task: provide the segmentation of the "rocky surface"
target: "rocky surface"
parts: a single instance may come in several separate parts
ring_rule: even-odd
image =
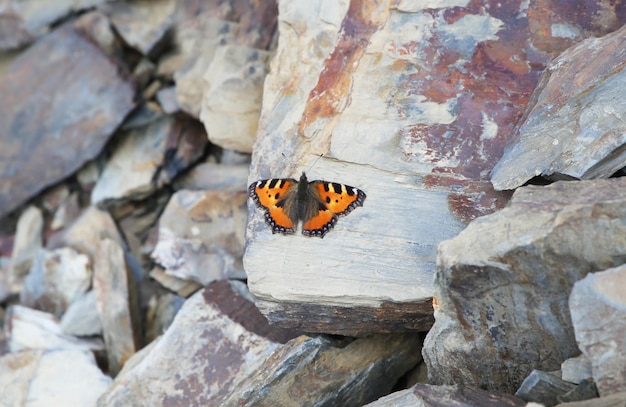
[[[624,226],[620,102],[624,10],[620,2],[586,1],[583,8],[570,2],[277,1],[273,0],[0,1],[0,50],[0,88],[0,356],[1,402],[10,405],[238,405],[524,405],[514,394],[525,380],[536,384],[524,397],[545,405],[624,405],[621,306]],[[299,177],[303,170],[310,177],[355,186],[368,194],[364,203],[323,238],[273,235],[247,193],[250,183],[262,178]],[[615,179],[549,184],[556,178],[609,178]],[[559,384],[559,392],[541,391],[548,383]],[[496,189],[521,187],[514,194]]]

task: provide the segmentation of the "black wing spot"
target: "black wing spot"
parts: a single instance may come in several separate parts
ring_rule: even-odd
[[[331,201],[331,198],[330,197],[326,197],[326,202],[328,205]]]
[[[274,199],[278,200],[280,197],[280,193],[276,193]]]
[[[335,193],[341,193],[342,189],[342,185],[338,183],[332,183],[333,188]]]

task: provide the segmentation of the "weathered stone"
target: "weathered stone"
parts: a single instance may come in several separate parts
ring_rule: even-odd
[[[59,230],[71,224],[80,214],[81,208],[79,202],[79,193],[74,191],[68,198],[63,201],[54,213],[54,215],[50,225],[50,230]]]
[[[29,350],[8,354],[0,357],[0,388],[2,388],[2,404],[6,406],[14,406],[45,407],[55,405],[69,407],[88,407],[95,406],[98,398],[110,385],[112,380],[100,371],[92,354],[81,351],[66,349],[53,349],[51,350]]]
[[[595,383],[592,378],[581,380],[579,384],[573,389],[564,394],[557,396],[558,403],[563,403],[577,401],[588,400],[593,399],[598,397],[598,392]]]
[[[626,392],[622,392],[620,393],[616,393],[606,397],[598,398],[575,402],[567,402],[557,405],[557,407],[626,407]]]
[[[527,378],[523,382],[514,395],[528,402],[536,402],[548,407],[552,407],[558,403],[558,397],[575,389],[576,385],[572,383],[567,382],[556,376],[539,370],[533,370]]]
[[[176,32],[176,40],[182,61],[180,68],[176,70],[174,77],[176,82],[176,91],[178,103],[182,110],[194,117],[199,117],[200,110],[202,105],[202,96],[206,85],[203,80],[203,76],[213,59],[216,49],[222,44],[233,43],[239,26],[230,22],[209,18],[203,13],[179,23]]]
[[[3,113],[0,118],[0,176],[4,180],[0,186],[0,217],[4,216],[35,194],[73,173],[89,160],[98,154],[111,135],[134,105],[134,90],[131,81],[123,76],[123,70],[100,49],[70,25],[65,25],[42,38],[17,57],[0,78],[0,109]]]
[[[62,317],[60,323],[63,332],[69,335],[80,336],[93,336],[102,334],[102,325],[96,303],[96,298],[94,290],[91,290],[73,302],[72,302]]]
[[[245,262],[251,290],[268,319],[286,326],[306,325],[305,330],[348,334],[428,329],[432,321],[430,303],[437,244],[458,234],[465,222],[503,207],[509,195],[494,191],[489,181],[491,169],[501,155],[505,140],[524,110],[544,65],[561,51],[591,32],[566,38],[545,28],[555,22],[586,28],[588,21],[578,13],[545,2],[520,10],[519,4],[501,2],[495,9],[489,1],[441,4],[414,2],[381,1],[376,3],[349,1],[316,2],[279,2],[279,41],[264,88],[262,109],[252,161],[250,181],[269,178],[297,177],[306,169],[310,178],[340,182],[362,189],[368,196],[363,207],[344,219],[321,241],[300,236],[271,236],[260,210],[251,211]],[[594,27],[593,33],[621,26],[617,22]],[[355,321],[346,317],[354,306],[363,311]],[[323,158],[309,171],[308,167],[323,153]],[[269,258],[282,259],[267,268]],[[297,320],[304,315],[313,319]]]
[[[457,386],[436,386],[425,384],[417,384],[411,388],[393,393],[366,405],[366,407],[390,407],[403,406],[438,407],[452,406],[459,407],[473,407],[477,406],[486,407],[521,407],[527,405],[523,400],[507,394],[497,393],[491,393],[487,391],[475,388],[456,385]]]
[[[168,116],[164,116],[147,126],[129,131],[116,149],[106,166],[92,193],[92,203],[96,204],[110,200],[129,199],[135,200],[144,198],[169,181],[201,156],[206,140],[204,132],[199,125],[187,119],[179,119]]]
[[[257,371],[263,363],[280,345],[266,338],[285,335],[270,327],[251,302],[237,294],[229,282],[219,282],[196,294],[187,300],[164,335],[130,359],[109,390],[99,401],[98,406],[139,405],[162,405],[177,406],[224,405],[219,402],[228,394],[238,388],[247,375]],[[249,329],[259,329],[265,333],[257,334]]]
[[[440,244],[435,296],[435,323],[426,340],[423,354],[428,366],[430,382],[436,384],[459,383],[513,392],[532,369],[556,370],[564,360],[579,353],[574,336],[568,303],[568,295],[574,283],[590,272],[621,264],[626,256],[626,247],[620,243],[626,233],[626,177],[616,179],[573,182],[559,182],[543,187],[523,187],[516,191],[508,207],[498,212],[475,220],[455,238]]]
[[[200,113],[200,118],[204,124],[211,142],[221,147],[244,152],[251,152],[257,129],[261,108],[264,80],[269,68],[270,52],[236,45],[225,45],[216,49],[211,63],[204,74],[206,89],[202,98],[202,105]]]
[[[226,406],[299,406],[304,405],[327,406],[359,406],[374,400],[389,392],[400,376],[420,360],[419,351],[421,343],[417,334],[405,334],[401,335],[379,335],[358,339],[344,347],[339,347],[330,340],[320,337],[294,339],[273,354],[258,371],[250,375],[236,390],[231,392],[219,405]]]
[[[584,354],[581,354],[576,357],[570,358],[564,361],[561,365],[562,378],[567,381],[578,384],[585,379],[592,377],[592,370],[591,363]]]
[[[248,179],[249,163],[234,165],[219,164],[207,162],[197,165],[174,182],[175,189],[208,190],[228,192],[246,192]]]
[[[168,114],[172,114],[181,111],[180,106],[176,97],[176,88],[172,86],[168,87],[162,88],[158,91],[156,95],[156,99],[161,107],[164,113]]]
[[[8,309],[5,323],[7,339],[7,349],[11,352],[15,352],[26,349],[63,349],[85,351],[100,350],[104,349],[101,339],[80,339],[63,333],[57,318],[51,314],[18,305],[14,305]]]
[[[62,248],[52,251],[40,250],[34,261],[30,271],[24,282],[24,286],[20,296],[21,305],[51,313],[59,317],[65,312],[71,303],[87,292],[91,285],[92,271],[88,255],[81,254],[70,248]]]
[[[570,297],[570,311],[578,345],[583,353],[591,363],[594,380],[602,397],[615,393],[626,391],[626,320],[626,265],[617,267],[600,272],[588,274],[585,278],[575,284]],[[601,216],[608,220],[617,221],[605,211]],[[616,247],[623,248],[621,244],[613,243]]]
[[[147,313],[148,315],[145,322],[146,338],[147,343],[151,342],[159,336],[165,333],[173,321],[176,315],[186,300],[183,297],[169,293],[165,293],[157,298],[153,297],[150,302],[150,308]]]
[[[20,291],[23,281],[29,270],[35,257],[43,244],[43,215],[40,209],[34,206],[30,206],[21,213],[18,221],[13,246],[11,260],[8,271],[9,275],[9,290],[16,293]]]
[[[139,320],[136,295],[131,273],[128,269],[125,258],[124,252],[117,242],[110,239],[102,239],[94,258],[94,272],[93,287],[96,298],[96,303],[103,330],[103,335],[107,352],[108,362],[108,368],[111,375],[115,376],[123,366],[127,359],[133,355],[140,345]]]
[[[4,0],[0,12],[0,49],[4,50],[16,48],[26,45],[33,41],[38,37],[48,32],[50,25],[59,20],[71,12],[85,9],[104,2],[105,0],[58,0],[51,2],[44,0],[31,0],[26,2],[19,0]]]
[[[87,254],[93,259],[102,239],[107,238],[113,239],[120,244],[123,244],[123,240],[113,220],[108,212],[99,209],[95,206],[90,206],[65,230],[59,235],[48,243],[48,249],[53,249],[66,246],[72,247],[83,253]]]
[[[537,88],[523,122],[518,126],[507,144],[505,154],[492,171],[492,183],[497,190],[516,188],[535,176],[564,175],[581,179],[607,178],[624,166],[626,137],[626,124],[621,118],[619,112],[626,110],[626,101],[622,96],[626,90],[626,49],[622,46],[626,40],[626,26],[617,31],[601,38],[588,39],[566,51],[549,64],[540,83]]]
[[[166,273],[182,279],[191,279],[205,285],[212,281],[227,278],[246,278],[242,263],[246,217],[246,206],[247,194],[243,192],[230,193],[214,191],[192,191],[182,190],[173,195],[160,219],[159,226],[159,241],[151,257],[164,268]]]
[[[182,297],[188,297],[195,292],[202,288],[201,284],[191,280],[187,280],[175,277],[168,274],[160,267],[156,266],[150,273],[150,276],[164,286]]]
[[[102,8],[109,16],[118,33],[122,36],[127,44],[141,52],[142,54],[147,55],[164,39],[166,33],[172,26],[174,22],[176,4],[176,0],[161,0],[157,1],[147,0],[141,0],[130,2],[114,2],[109,4],[105,4]]]

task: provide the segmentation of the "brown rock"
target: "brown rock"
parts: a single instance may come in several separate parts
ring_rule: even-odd
[[[126,264],[124,252],[120,246],[112,239],[102,239],[95,255],[93,288],[96,296],[97,307],[102,325],[108,360],[108,368],[111,375],[115,376],[129,359],[136,351],[140,345],[139,317],[135,289],[131,274]]]
[[[4,180],[0,187],[0,217],[4,216],[35,194],[73,173],[89,160],[97,155],[110,136],[134,105],[133,99],[134,91],[131,82],[122,76],[119,66],[88,40],[69,25],[65,25],[44,37],[17,57],[0,78],[0,110],[4,113],[0,117],[0,144],[4,145],[0,153],[0,176]]]
[[[626,391],[626,315],[626,266],[620,266],[600,272],[588,274],[585,278],[577,282],[572,289],[569,303],[572,320],[578,345],[583,353],[591,363],[593,378],[596,384],[600,395],[604,397],[614,393]]]
[[[508,207],[498,212],[475,220],[458,237],[440,244],[436,280],[436,321],[426,340],[423,353],[427,364],[431,383],[459,383],[512,392],[533,369],[556,370],[564,360],[578,354],[567,297],[574,283],[589,272],[620,264],[626,253],[626,248],[621,244],[626,226],[626,177],[617,179],[574,182],[560,182],[544,187],[523,187],[516,191]],[[598,321],[597,316],[588,321]]]

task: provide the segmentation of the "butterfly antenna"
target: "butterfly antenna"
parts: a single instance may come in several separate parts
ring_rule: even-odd
[[[310,167],[306,170],[310,172],[311,170],[318,162],[323,156],[325,154],[321,153],[323,154],[320,154],[317,158],[310,166]]]

